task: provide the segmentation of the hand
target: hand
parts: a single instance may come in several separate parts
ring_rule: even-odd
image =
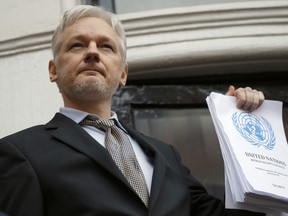
[[[254,89],[252,89],[249,87],[235,89],[235,87],[231,85],[226,93],[226,95],[230,96],[234,96],[237,98],[236,103],[237,108],[242,109],[248,111],[253,111],[259,107],[261,106],[264,101],[265,98],[263,93]]]

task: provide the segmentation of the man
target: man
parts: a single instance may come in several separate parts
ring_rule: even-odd
[[[91,6],[78,6],[66,12],[52,39],[52,47],[54,59],[49,62],[50,81],[56,82],[63,97],[64,105],[51,121],[46,124],[33,127],[6,137],[0,140],[0,209],[12,216],[91,216],[99,215],[108,216],[119,215],[142,216],[146,215],[155,216],[184,216],[188,215],[203,216],[216,216],[232,214],[239,215],[258,215],[257,213],[239,212],[225,210],[221,201],[209,195],[200,183],[190,175],[188,170],[181,164],[179,156],[173,147],[139,133],[119,122],[116,113],[111,111],[112,96],[117,88],[125,85],[128,73],[128,66],[126,62],[126,49],[125,34],[122,26],[115,15],[106,12],[100,8]],[[108,138],[112,129],[108,127],[99,129],[93,122],[101,120],[114,119],[119,135],[127,138],[134,151],[127,153],[123,149],[124,158],[109,151],[118,151],[108,147],[108,142],[117,138]],[[231,86],[226,94],[237,96],[237,107],[249,110],[254,110],[262,104],[264,97],[261,92],[247,88],[240,88],[236,90]],[[128,177],[135,169],[139,172],[139,176]],[[131,167],[127,175],[125,168],[120,167],[124,164]],[[124,161],[131,156],[131,162]]]

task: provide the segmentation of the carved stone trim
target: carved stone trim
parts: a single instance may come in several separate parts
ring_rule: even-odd
[[[169,9],[156,11],[150,11],[139,13],[122,15],[122,19],[127,31],[128,45],[128,59],[130,71],[130,79],[166,77],[196,76],[200,75],[226,73],[247,73],[269,71],[287,71],[288,61],[288,1],[264,1],[250,2],[243,3],[221,4]]]
[[[287,71],[288,65],[288,0],[284,1],[263,1],[199,6],[133,13],[120,15],[127,32],[128,52],[128,59],[130,74],[130,79],[140,79],[145,78],[196,76],[209,74],[246,73],[268,71]],[[33,34],[0,42],[0,57],[49,48],[53,30]]]
[[[17,38],[15,38],[3,41],[0,41],[0,57],[2,57],[21,53],[25,52],[29,52],[37,50],[46,49],[50,48],[51,39],[53,31],[50,31],[46,32],[34,34],[33,34]]]

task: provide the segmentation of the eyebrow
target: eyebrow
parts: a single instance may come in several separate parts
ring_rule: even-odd
[[[118,38],[117,37],[117,41],[115,41],[111,38],[107,36],[102,34],[98,34],[97,37],[99,37],[101,42],[104,42],[109,43],[114,46],[116,50],[121,50],[120,45],[121,47],[119,40],[118,42]],[[79,40],[79,41],[83,40],[87,40],[87,36],[86,34],[77,33],[79,34],[72,35],[68,40],[66,44],[67,45],[68,45],[72,42],[71,41],[75,40]],[[88,36],[89,39],[91,37],[89,36]]]
[[[86,37],[90,38],[90,36],[88,36],[85,34],[74,34],[76,35],[72,35],[69,39],[69,41],[74,40],[84,40],[88,38]],[[116,42],[112,39],[109,37],[105,35],[98,34],[97,37],[98,37],[102,40],[100,41],[105,41],[113,43],[118,43]]]

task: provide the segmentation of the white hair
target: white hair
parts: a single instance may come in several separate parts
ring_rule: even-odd
[[[61,47],[62,39],[61,35],[65,29],[73,24],[82,18],[89,17],[95,17],[101,19],[107,23],[112,27],[119,38],[120,46],[120,51],[122,58],[122,62],[124,66],[126,62],[126,37],[124,28],[121,22],[116,15],[110,12],[106,11],[100,7],[88,5],[78,5],[65,12],[60,23],[56,29],[53,35],[52,40],[52,50],[54,58],[56,58],[59,52]]]

